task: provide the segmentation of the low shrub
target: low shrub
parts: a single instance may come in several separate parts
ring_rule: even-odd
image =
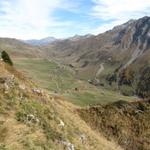
[[[135,93],[134,89],[130,86],[124,85],[123,84],[120,88],[120,92],[125,96],[133,96]]]

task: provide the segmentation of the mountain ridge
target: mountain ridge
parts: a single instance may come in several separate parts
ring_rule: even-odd
[[[93,66],[93,71],[102,63],[104,63],[110,65],[115,64],[119,67],[121,64],[125,67],[140,61],[142,66],[146,63],[149,63],[150,51],[150,17],[146,16],[137,20],[131,20],[126,23],[123,24],[115,27],[113,29],[106,32],[98,35],[96,36],[92,36],[88,38],[76,40],[74,41],[64,40],[53,43],[46,46],[44,48],[47,54],[47,55],[56,57],[57,60],[63,62],[67,64],[69,63],[78,68],[79,72],[81,71],[79,70],[87,70]]]
[[[43,57],[43,55],[40,49],[40,48],[33,46],[32,46],[17,39],[13,38],[0,38],[0,51],[4,51],[4,50],[8,52],[11,56],[11,57],[16,58],[25,57],[29,57],[29,58],[33,57],[37,58],[35,57]]]

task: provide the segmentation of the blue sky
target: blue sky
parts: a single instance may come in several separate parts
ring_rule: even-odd
[[[82,35],[90,33],[94,34],[98,34],[110,29],[117,25],[121,24],[131,19],[136,19],[141,17],[150,15],[150,0],[118,0],[120,1],[114,0],[0,0],[0,37],[8,37],[22,39],[31,39],[35,38],[38,39],[50,36],[53,36],[57,38],[63,38],[72,36],[76,34]]]

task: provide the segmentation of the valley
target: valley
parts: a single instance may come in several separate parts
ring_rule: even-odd
[[[114,91],[110,91],[104,88],[98,88],[86,82],[87,81],[77,79],[74,73],[74,72],[69,69],[66,69],[69,67],[64,67],[63,65],[59,65],[55,63],[52,61],[51,62],[45,59],[35,58],[27,59],[29,58],[21,58],[15,60],[16,67],[23,72],[30,79],[34,81],[42,87],[49,91],[51,93],[58,95],[63,95],[67,100],[72,102],[75,104],[82,106],[86,106],[90,104],[98,104],[96,103],[106,104],[110,102],[121,100],[133,101],[137,98],[136,97],[124,96]]]

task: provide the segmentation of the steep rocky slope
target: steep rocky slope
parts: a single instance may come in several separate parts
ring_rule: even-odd
[[[27,79],[20,73],[13,68],[7,65],[0,61],[0,136],[0,149],[5,150],[27,150],[31,149],[42,150],[64,150],[62,149],[70,150],[74,150],[78,149],[83,150],[97,150],[101,149],[106,150],[119,150],[122,149],[113,142],[107,141],[101,134],[100,136],[87,125],[78,115],[76,111],[77,108],[71,104],[67,103],[63,98],[59,96],[49,95],[46,91],[42,90],[34,83]]]

